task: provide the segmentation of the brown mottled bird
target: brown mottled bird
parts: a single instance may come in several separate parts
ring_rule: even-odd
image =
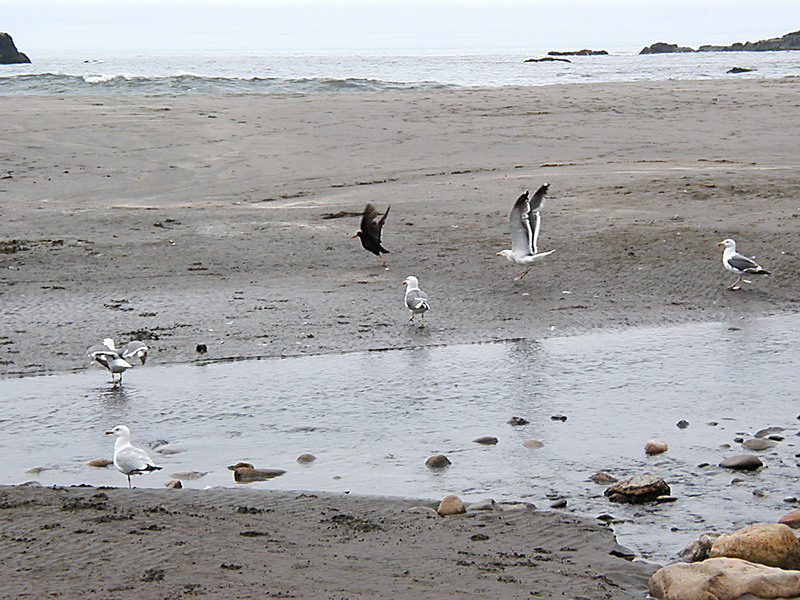
[[[383,253],[389,253],[388,249],[383,248],[381,242],[381,234],[390,208],[389,206],[383,216],[378,219],[379,214],[371,203],[368,203],[363,211],[360,225],[360,229],[351,239],[359,237],[364,248],[377,256],[381,261],[382,266],[386,267],[386,260],[380,255]]]

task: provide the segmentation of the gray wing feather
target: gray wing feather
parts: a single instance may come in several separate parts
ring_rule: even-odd
[[[740,254],[736,254],[730,258],[728,262],[732,267],[740,271],[755,270],[761,270],[760,266],[752,260]]]
[[[526,190],[516,201],[509,215],[509,223],[512,241],[511,247],[513,254],[533,254],[532,246],[533,234],[531,227],[530,216],[530,207],[528,193]]]
[[[131,446],[120,451],[115,457],[117,467],[124,473],[129,474],[140,471],[146,470],[150,467],[156,467],[144,450]]]
[[[132,341],[127,343],[124,347],[120,349],[120,354],[124,359],[137,358],[144,364],[147,357],[147,352],[149,349],[147,345],[140,341]]]
[[[406,305],[409,309],[414,310],[418,309],[424,306],[428,307],[427,295],[420,290],[412,290],[406,293],[405,300]]]

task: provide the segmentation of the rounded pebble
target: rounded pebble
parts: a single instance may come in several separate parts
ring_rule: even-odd
[[[442,516],[447,516],[466,513],[465,505],[461,499],[454,495],[449,495],[442,499],[442,500],[438,506],[436,513]]]
[[[490,436],[482,436],[473,440],[474,444],[475,443],[486,445],[494,445],[498,443],[498,438],[494,436]]]
[[[312,454],[308,453],[304,453],[299,456],[296,460],[298,463],[302,463],[305,464],[310,463],[316,460],[316,457]]]
[[[445,468],[451,464],[451,462],[446,456],[442,454],[438,454],[430,457],[426,460],[426,466],[431,469],[441,469]]]
[[[668,450],[668,445],[664,442],[660,440],[653,439],[646,441],[645,448],[645,452],[649,455],[653,455],[660,454]]]

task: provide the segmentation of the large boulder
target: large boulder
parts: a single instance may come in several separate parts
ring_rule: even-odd
[[[735,600],[749,594],[757,598],[771,599],[782,598],[792,598],[800,596],[800,571],[789,571],[757,564],[734,558],[713,558],[699,563],[677,563],[661,568],[652,575],[649,582],[649,592],[652,597],[665,600]]]
[[[671,494],[671,490],[669,486],[663,479],[658,477],[651,473],[644,473],[625,480],[617,482],[605,490],[604,495],[608,497],[610,501],[614,502],[629,503],[643,503],[653,501],[660,496],[667,496]]]
[[[0,32],[0,64],[31,63],[30,59],[25,54],[18,51],[10,35],[4,32]]]
[[[800,543],[790,527],[784,524],[774,523],[757,523],[727,534],[720,535],[714,542],[709,551],[709,558],[723,557],[737,558],[768,566],[795,570],[800,569]]]

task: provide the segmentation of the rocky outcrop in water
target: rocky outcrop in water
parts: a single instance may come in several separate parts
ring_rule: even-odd
[[[605,50],[597,50],[583,49],[576,51],[549,51],[548,54],[550,56],[587,56],[608,55],[609,53]]]
[[[18,51],[10,35],[4,32],[0,32],[0,64],[7,64],[28,63],[32,62],[25,54]]]
[[[702,45],[696,50],[689,47],[681,47],[676,44],[672,44],[661,42],[656,43],[642,49],[639,54],[673,53],[676,52],[714,52],[737,51],[754,51],[758,52],[767,51],[777,51],[800,50],[800,31],[796,31],[777,38],[772,38],[755,42],[737,42],[728,46],[712,45]]]

